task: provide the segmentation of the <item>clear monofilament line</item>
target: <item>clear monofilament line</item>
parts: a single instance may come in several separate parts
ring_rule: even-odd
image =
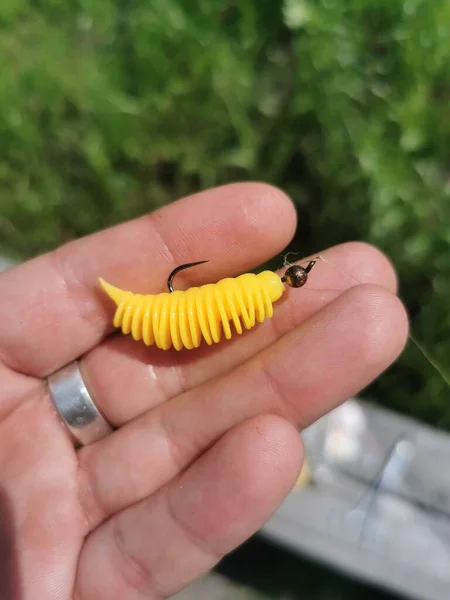
[[[408,333],[408,337],[428,361],[447,384],[450,388],[450,376],[442,365],[433,357],[430,354],[420,342],[416,338],[412,333]],[[330,267],[339,271],[348,277],[352,278],[352,279],[360,284],[363,284],[363,282],[343,269],[333,264],[321,255],[317,255],[314,260],[320,260],[330,266]]]

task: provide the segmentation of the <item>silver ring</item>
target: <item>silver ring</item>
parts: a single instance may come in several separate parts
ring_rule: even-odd
[[[112,433],[113,429],[100,412],[91,397],[83,380],[79,367],[78,361],[74,361],[49,376],[47,380],[51,396],[55,406],[72,435],[78,446],[91,444]]]

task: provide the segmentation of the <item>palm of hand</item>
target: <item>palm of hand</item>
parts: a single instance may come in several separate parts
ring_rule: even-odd
[[[275,309],[274,318],[232,341],[186,353],[162,352],[110,333],[111,306],[97,290],[96,279],[101,274],[131,289],[159,287],[175,265],[207,256],[211,263],[195,275],[211,280],[251,268],[283,250],[292,235],[296,218],[291,204],[281,193],[264,185],[244,184],[215,189],[189,198],[130,223],[75,242],[0,275],[0,586],[8,600],[81,600],[166,598],[188,584],[255,532],[279,505],[297,478],[303,457],[298,431],[365,386],[397,357],[406,341],[407,325],[404,309],[396,296],[395,274],[384,256],[370,246],[356,243],[340,245],[327,251],[333,262],[368,283],[356,286],[331,270],[317,272],[308,289],[294,290]],[[45,379],[50,373],[82,355],[82,372],[96,403],[117,431],[96,443],[76,450],[51,402]]]

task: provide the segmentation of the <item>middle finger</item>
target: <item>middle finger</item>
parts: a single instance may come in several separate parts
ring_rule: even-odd
[[[376,284],[396,293],[395,273],[384,255],[372,246],[357,242],[340,244],[328,250],[326,254],[332,264],[340,267],[340,271],[324,263],[318,263],[310,275],[307,285],[300,290],[290,289],[286,299],[274,306],[274,317],[250,331],[213,347],[204,346],[190,352],[162,351],[154,347],[149,348],[127,336],[115,335],[87,354],[80,364],[87,386],[99,407],[109,421],[115,426],[121,426],[161,403],[234,368],[280,337],[289,330],[300,324],[355,283],[351,276],[345,278],[341,269],[356,277],[362,282]]]

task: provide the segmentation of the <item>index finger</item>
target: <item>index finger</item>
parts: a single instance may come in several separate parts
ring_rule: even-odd
[[[97,278],[101,276],[111,282],[139,293],[163,291],[169,271],[180,264],[205,259],[210,261],[188,275],[197,282],[214,280],[258,265],[281,251],[293,236],[296,224],[296,214],[292,203],[280,190],[264,184],[248,183],[227,185],[193,195],[129,222],[69,243],[59,249],[36,258],[0,275],[0,357],[10,367],[25,374],[43,377],[80,356],[100,342],[111,330],[111,305],[98,288]]]

